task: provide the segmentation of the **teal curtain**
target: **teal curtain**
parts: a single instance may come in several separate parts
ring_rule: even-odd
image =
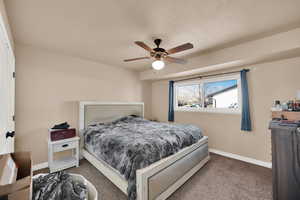
[[[251,123],[250,109],[249,100],[249,96],[247,78],[247,72],[250,70],[245,69],[243,70],[241,70],[240,74],[241,78],[241,82],[242,98],[242,111],[241,130],[246,131],[250,131],[252,130]]]
[[[169,121],[173,122],[174,120],[174,81],[169,81],[169,104],[168,117],[168,121]]]

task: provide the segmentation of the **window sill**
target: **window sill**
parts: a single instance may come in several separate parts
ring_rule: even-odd
[[[208,113],[225,114],[236,114],[240,115],[241,114],[241,110],[235,110],[219,109],[176,109],[173,111],[178,112],[197,112]]]

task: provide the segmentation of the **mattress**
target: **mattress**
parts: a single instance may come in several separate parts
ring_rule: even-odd
[[[98,123],[89,125],[83,133],[84,135],[85,148],[97,158],[105,162],[119,172],[128,182],[128,187],[127,191],[129,199],[133,200],[136,199],[136,170],[146,167],[159,160],[174,154],[180,150],[197,142],[203,137],[201,129],[195,126],[170,123],[153,122],[134,116],[127,116],[109,123]]]

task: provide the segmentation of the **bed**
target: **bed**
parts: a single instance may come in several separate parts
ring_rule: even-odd
[[[204,136],[197,138],[195,134],[191,134],[194,128],[191,126],[178,127],[174,125],[165,123],[152,122],[143,119],[144,115],[144,104],[139,102],[135,103],[120,103],[88,102],[80,102],[79,123],[81,142],[81,155],[93,165],[131,199],[145,200],[160,199],[165,199],[169,196],[203,166],[209,161],[208,144],[208,138]],[[142,167],[137,167],[134,171],[134,182],[126,176],[125,170],[121,170],[123,166],[117,168],[115,162],[111,162],[106,158],[98,154],[93,149],[91,145],[95,143],[97,147],[103,146],[107,143],[114,143],[113,139],[109,140],[105,143],[98,143],[89,138],[104,136],[99,133],[112,125],[121,127],[111,129],[119,129],[128,135],[130,132],[124,131],[126,128],[136,134],[139,129],[142,134],[144,130],[138,127],[153,126],[172,128],[181,130],[182,129],[184,133],[177,131],[179,133],[168,133],[178,139],[182,135],[186,135],[180,149],[176,149],[175,153],[168,155],[161,156],[161,159],[157,159]],[[151,134],[158,138],[160,133],[153,131],[153,133],[145,135],[141,135],[141,138],[146,138]],[[115,156],[119,156],[119,152],[113,152],[107,155]],[[133,198],[131,187],[134,188],[135,194]],[[185,138],[194,138],[193,143],[190,140]],[[108,138],[112,136],[103,135]],[[125,124],[125,128],[120,125]],[[117,137],[122,137],[122,135],[117,135]],[[167,135],[166,131],[163,135]]]

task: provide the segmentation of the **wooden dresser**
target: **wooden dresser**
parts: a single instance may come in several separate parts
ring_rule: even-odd
[[[270,125],[272,136],[272,163],[273,185],[273,200],[300,200],[300,128],[298,123],[291,122],[300,120],[300,112],[272,112],[272,118],[280,118],[282,117],[290,121],[272,121]]]
[[[300,112],[286,111],[272,111],[272,116],[271,114],[272,119],[276,118],[280,118],[284,117],[284,119],[292,120],[292,121],[296,120],[300,120]]]

